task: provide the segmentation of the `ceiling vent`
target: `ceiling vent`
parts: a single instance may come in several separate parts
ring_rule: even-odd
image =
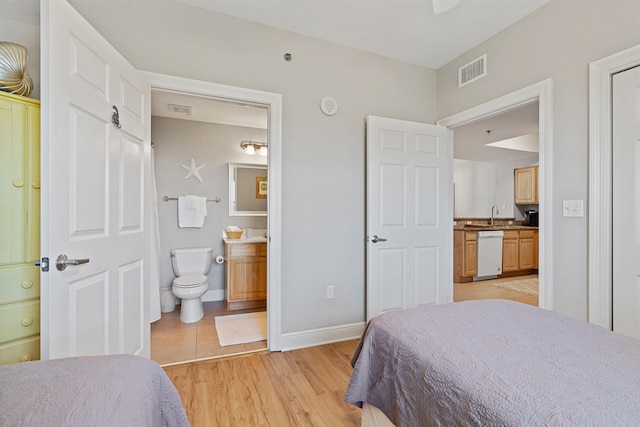
[[[191,106],[187,106],[172,104],[168,104],[168,107],[171,112],[178,114],[188,115],[192,115],[193,108]]]
[[[487,75],[487,56],[486,54],[482,56],[459,68],[458,73],[458,84],[459,88],[464,86]]]

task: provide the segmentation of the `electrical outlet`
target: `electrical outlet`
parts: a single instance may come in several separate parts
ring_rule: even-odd
[[[335,290],[334,285],[328,285],[326,288],[326,295],[327,299],[333,299],[335,295],[334,292]]]

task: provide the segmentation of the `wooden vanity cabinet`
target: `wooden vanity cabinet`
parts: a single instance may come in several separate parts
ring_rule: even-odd
[[[267,243],[225,243],[226,268],[225,268],[226,306],[229,310],[266,307],[267,285]]]
[[[514,188],[515,192],[514,197],[515,204],[538,204],[538,166],[532,166],[530,167],[514,169]]]
[[[0,91],[0,204],[2,215],[0,222],[0,365],[40,359],[40,270],[33,264],[40,256],[40,103],[36,100]]]

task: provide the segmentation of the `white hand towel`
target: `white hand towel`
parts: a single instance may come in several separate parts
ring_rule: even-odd
[[[180,228],[201,228],[207,215],[206,199],[205,197],[191,196],[178,196],[178,224]],[[191,208],[188,206],[194,206]]]

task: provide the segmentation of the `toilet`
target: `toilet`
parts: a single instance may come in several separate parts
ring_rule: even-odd
[[[212,248],[178,248],[170,250],[173,271],[177,277],[173,282],[172,291],[174,295],[182,300],[181,305],[180,320],[185,323],[193,323],[199,321],[204,315],[203,305],[201,298],[209,288],[209,284],[207,275],[210,270],[212,262]]]

